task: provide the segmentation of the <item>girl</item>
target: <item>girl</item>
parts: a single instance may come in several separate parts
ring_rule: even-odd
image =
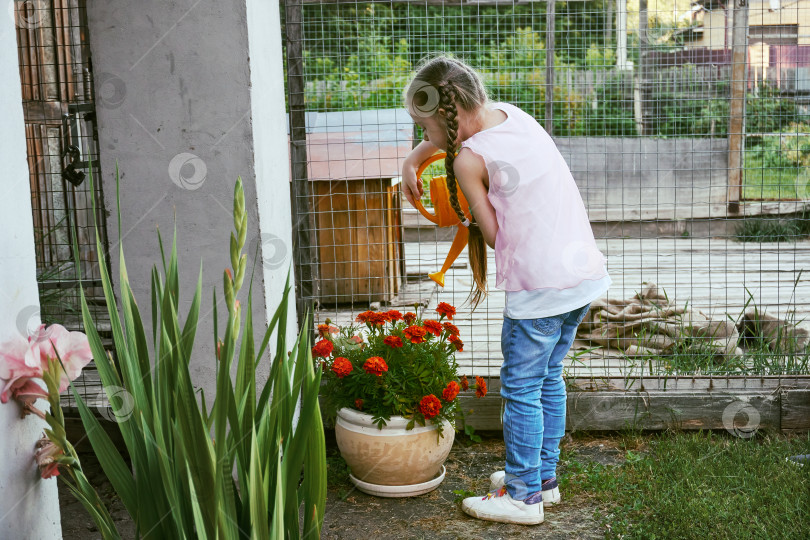
[[[444,55],[425,61],[405,91],[405,104],[415,122],[424,129],[424,139],[405,159],[402,173],[404,194],[411,203],[422,194],[422,184],[414,175],[419,164],[439,150],[448,152],[445,164],[452,206],[470,231],[468,250],[475,284],[471,297],[475,308],[486,292],[486,244],[495,249],[496,287],[506,291],[502,340],[501,394],[504,402],[503,425],[506,454],[506,470],[491,474],[491,492],[484,496],[464,499],[462,509],[473,517],[509,523],[536,524],[543,522],[543,503],[554,504],[560,501],[556,478],[559,443],[565,432],[566,392],[562,374],[564,358],[590,303],[604,294],[611,284],[601,253],[597,247],[579,191],[564,160],[549,135],[530,115],[510,104],[489,102],[480,76],[467,64]],[[469,223],[458,204],[456,184],[469,202],[473,220]]]

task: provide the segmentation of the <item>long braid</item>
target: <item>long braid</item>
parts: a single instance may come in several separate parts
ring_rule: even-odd
[[[462,209],[458,199],[457,184],[453,166],[456,152],[456,141],[458,137],[457,100],[456,90],[453,84],[447,81],[442,81],[438,85],[440,107],[444,109],[446,113],[445,121],[447,134],[447,149],[445,161],[445,167],[447,175],[446,182],[451,206],[456,213],[460,221],[464,222],[467,218]],[[470,295],[473,309],[481,302],[486,295],[486,245],[482,233],[473,216],[469,228],[470,235],[468,243],[469,259],[475,285]]]
[[[462,210],[458,199],[457,188],[457,183],[453,166],[455,158],[456,149],[455,145],[458,137],[458,126],[455,89],[451,83],[444,82],[439,85],[440,106],[446,111],[446,115],[445,119],[447,135],[447,149],[445,161],[446,177],[446,181],[450,199],[451,206],[454,210],[461,221],[467,220]]]

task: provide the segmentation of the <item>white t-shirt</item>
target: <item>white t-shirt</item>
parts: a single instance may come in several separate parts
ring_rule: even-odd
[[[584,280],[579,284],[568,289],[543,288],[526,291],[506,291],[506,304],[504,310],[504,316],[513,319],[532,319],[548,317],[569,312],[590,303],[599,298],[607,292],[612,282],[610,275],[606,275],[602,278],[597,280]]]

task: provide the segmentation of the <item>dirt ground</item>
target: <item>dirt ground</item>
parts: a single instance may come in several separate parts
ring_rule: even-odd
[[[443,483],[433,492],[415,498],[395,499],[379,498],[362,493],[350,483],[345,465],[336,446],[333,433],[327,432],[327,455],[329,467],[328,495],[322,539],[436,539],[440,540],[463,539],[554,538],[577,539],[604,538],[604,530],[593,516],[598,507],[584,497],[566,498],[566,493],[562,493],[563,503],[556,507],[546,507],[544,524],[531,527],[494,523],[471,518],[462,512],[454,489],[484,494],[489,486],[488,476],[494,471],[503,468],[505,456],[503,439],[496,435],[483,435],[481,443],[470,443],[468,439],[456,442],[446,463],[447,474]],[[64,540],[88,540],[100,537],[87,513],[64,487],[60,485],[60,502]],[[617,449],[615,440],[608,438],[571,439],[568,435],[562,445],[565,450],[576,450],[578,462],[596,461],[606,464],[620,464],[624,454]],[[81,456],[86,473],[111,507],[111,512],[124,539],[135,539],[134,526],[104,477],[92,454]],[[565,465],[558,466],[558,477],[565,475]]]

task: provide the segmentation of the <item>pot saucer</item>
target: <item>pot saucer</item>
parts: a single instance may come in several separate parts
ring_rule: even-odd
[[[360,480],[349,474],[349,478],[354,485],[360,490],[368,494],[380,497],[391,498],[396,498],[416,496],[424,494],[436,489],[445,478],[446,468],[442,464],[441,471],[437,477],[424,483],[398,486],[371,484]]]

